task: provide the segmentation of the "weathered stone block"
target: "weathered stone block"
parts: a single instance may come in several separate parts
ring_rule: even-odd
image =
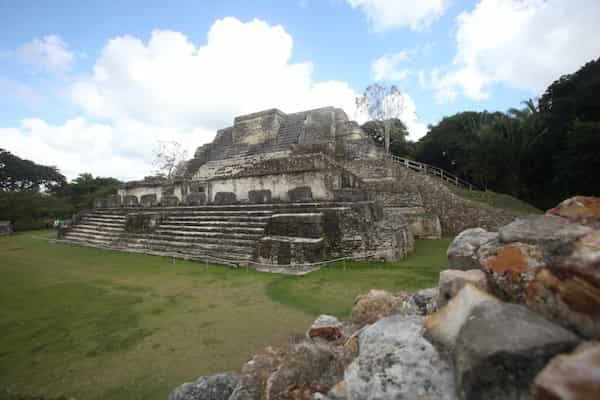
[[[106,206],[109,208],[114,208],[121,207],[122,205],[122,197],[119,195],[111,195],[106,198]]]
[[[453,348],[462,326],[464,325],[473,309],[484,302],[499,302],[495,297],[486,292],[482,291],[470,284],[466,284],[446,305],[427,318],[424,324],[426,336],[436,343],[446,348]]]
[[[308,186],[301,186],[288,191],[288,197],[290,202],[313,202],[312,188]]]
[[[266,228],[266,234],[272,236],[304,237],[305,238],[320,238],[323,232],[322,225],[322,213],[303,213],[301,214],[276,214],[271,217]]]
[[[506,245],[498,245],[495,241],[493,245],[485,246],[480,250],[479,255],[480,268],[487,276],[488,282],[493,293],[504,300],[519,303],[524,303],[526,289],[537,271],[541,268],[545,266],[544,255],[541,249],[536,246],[517,242]]]
[[[248,198],[250,203],[260,204],[267,203],[271,203],[272,199],[272,194],[270,190],[266,189],[262,190],[250,190],[248,193]]]
[[[163,218],[161,214],[155,213],[131,213],[127,215],[125,225],[125,231],[133,233],[142,233],[153,232],[158,226],[161,222]]]
[[[269,378],[267,388],[268,392],[265,398],[274,399],[312,399],[313,392],[320,392],[324,394],[338,382],[343,379],[343,369],[339,355],[327,344],[320,341],[305,341],[293,346],[279,367]],[[305,393],[296,393],[300,391]]]
[[[166,195],[168,196],[164,196],[161,198],[161,202],[162,206],[175,206],[179,205],[180,202],[178,197],[176,196],[170,195]]]
[[[186,198],[186,201],[188,205],[196,206],[197,205],[205,205],[206,203],[206,195],[205,193],[197,192],[192,192],[194,193],[190,193]]]
[[[127,195],[123,197],[123,205],[126,207],[134,207],[139,205],[138,199],[137,196],[131,195]]]
[[[530,387],[535,377],[551,358],[558,354],[571,351],[581,340],[571,332],[520,305],[506,303],[484,302],[473,310],[460,331],[456,344],[454,355],[457,387],[460,399],[469,400],[481,399],[492,400],[521,399],[530,399]]]
[[[571,221],[598,228],[600,228],[600,197],[584,196],[576,196],[565,200],[556,207],[547,211],[547,214],[554,214],[568,219]]]
[[[421,336],[422,324],[422,317],[414,316],[393,315],[382,319],[364,329],[359,335],[359,356],[347,368],[344,375],[349,399],[428,399],[455,400],[453,373],[451,366],[429,341]]]
[[[140,202],[143,207],[153,207],[157,205],[157,195],[155,194],[147,194],[141,196]]]
[[[336,317],[328,315],[320,315],[313,323],[309,329],[307,333],[307,337],[311,339],[317,337],[322,338],[329,341],[336,340],[342,337],[342,324]]]
[[[257,244],[257,257],[264,262],[282,265],[312,263],[320,261],[324,259],[325,252],[324,239],[318,239],[302,238],[279,236],[268,236],[259,240]]]
[[[459,270],[445,270],[440,272],[438,288],[439,286],[439,296],[437,300],[437,306],[442,307],[464,287],[467,283],[471,284],[481,290],[486,291],[488,290],[486,275],[480,270],[469,270],[465,271]]]
[[[236,194],[232,192],[217,192],[214,198],[214,203],[224,205],[237,203],[237,201]]]
[[[228,399],[238,384],[239,379],[237,375],[232,373],[223,373],[206,377],[202,377],[194,382],[182,384],[169,394],[168,400],[215,400]]]
[[[497,233],[489,232],[481,228],[475,228],[471,229],[468,229],[460,233],[453,241],[447,250],[448,262],[449,269],[467,270],[480,268],[479,267],[477,252],[480,246],[495,239],[498,235]]]
[[[587,342],[577,347],[573,353],[555,356],[536,378],[533,386],[534,400],[597,400],[600,396],[600,342]]]
[[[527,304],[533,309],[577,331],[588,338],[600,339],[600,255],[590,255],[586,258],[573,258],[554,263],[543,269],[535,276],[527,290]]]

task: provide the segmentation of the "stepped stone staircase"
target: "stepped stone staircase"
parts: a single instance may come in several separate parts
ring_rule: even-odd
[[[265,229],[271,217],[276,214],[289,214],[313,216],[317,213],[329,210],[348,210],[352,203],[334,202],[330,203],[297,203],[230,205],[211,205],[190,207],[114,208],[96,209],[82,212],[77,222],[62,234],[62,242],[151,254],[210,261],[211,259],[230,260],[232,264],[243,265],[255,258],[257,241],[266,236]],[[127,228],[128,215],[134,214],[160,215],[159,223],[150,232],[136,232]]]

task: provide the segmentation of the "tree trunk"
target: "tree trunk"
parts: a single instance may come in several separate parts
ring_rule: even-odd
[[[385,120],[383,121],[384,129],[384,142],[385,150],[388,154],[390,151],[390,121]]]

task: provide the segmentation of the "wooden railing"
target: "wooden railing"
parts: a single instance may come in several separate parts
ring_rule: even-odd
[[[412,170],[430,175],[441,179],[446,182],[453,184],[459,187],[464,187],[470,190],[477,190],[478,188],[474,185],[440,168],[434,166],[408,159],[392,155],[388,155],[389,158],[396,163]]]

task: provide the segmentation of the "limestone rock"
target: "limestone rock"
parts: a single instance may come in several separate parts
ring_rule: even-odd
[[[327,397],[333,400],[343,400],[348,398],[348,390],[347,385],[345,381],[340,381],[328,392]]]
[[[325,393],[343,378],[343,365],[339,355],[328,345],[320,341],[306,341],[294,345],[279,367],[269,378],[267,384],[267,395],[269,400],[292,398],[305,394],[307,388],[310,390],[319,388],[318,392]]]
[[[271,347],[267,347],[254,354],[251,360],[246,363],[242,368],[238,383],[228,400],[260,400],[266,398],[266,387],[267,381],[270,376],[279,366],[283,360],[285,354],[281,350]]]
[[[307,337],[312,338],[319,337],[330,341],[338,339],[342,337],[342,324],[336,317],[328,315],[320,315],[313,323],[307,333]]]
[[[600,338],[600,256],[593,254],[583,254],[552,264],[540,271],[535,277],[527,291],[527,304],[533,309],[574,329],[584,336],[596,339]]]
[[[230,396],[239,381],[237,375],[230,373],[223,373],[206,377],[202,377],[194,382],[182,384],[178,387],[168,396],[168,400],[227,400]]]
[[[397,313],[404,297],[402,294],[398,295],[381,290],[370,290],[367,295],[358,295],[354,302],[351,319],[354,324],[362,325],[371,324],[384,317]]]
[[[493,232],[489,232],[481,228],[472,228],[461,232],[453,241],[450,245],[447,251],[448,261],[448,265],[450,269],[457,269],[462,270],[477,269],[478,267],[477,251],[480,246],[496,238],[498,234]]]
[[[449,269],[440,272],[439,281],[439,292],[437,300],[437,306],[440,307],[444,306],[451,298],[463,288],[467,282],[483,291],[488,291],[486,276],[481,270],[453,270]]]
[[[428,288],[419,290],[411,294],[403,296],[398,312],[399,313],[405,315],[428,315],[436,311],[438,306],[437,301],[439,294],[439,288]]]
[[[360,356],[345,370],[345,380],[349,400],[388,399],[418,399],[425,400],[454,399],[454,382],[450,366],[427,340],[422,337],[422,317],[395,315],[383,319],[364,329],[360,335]]]
[[[445,306],[427,318],[424,323],[425,331],[425,335],[435,343],[447,348],[453,348],[461,328],[464,324],[475,307],[485,302],[499,302],[496,298],[488,293],[477,288],[468,282]]]
[[[576,242],[575,241],[573,252],[571,256],[578,259],[584,259],[592,257],[596,257],[600,256],[600,230],[595,230],[579,238]]]
[[[544,256],[542,250],[538,247],[534,245],[517,242],[495,247],[488,247],[480,251],[480,256],[479,261],[482,269],[485,273],[492,292],[501,298],[508,301],[519,303],[525,303],[525,292],[527,287],[538,270],[545,266]]]
[[[535,400],[595,400],[600,398],[600,342],[589,342],[578,346],[574,352],[570,354],[555,356],[535,379],[533,390]]]
[[[516,220],[509,224],[504,226],[499,229],[499,236],[500,242],[506,244],[516,242],[537,245],[547,254],[555,255],[566,254],[570,252],[570,247],[574,241],[588,233],[593,229],[576,223],[573,223],[566,219],[553,215],[540,215]]]
[[[576,196],[565,200],[556,207],[547,211],[547,214],[557,215],[582,224],[600,228],[600,197],[582,196]]]
[[[554,355],[572,350],[580,339],[571,332],[520,305],[507,303],[484,302],[474,309],[460,331],[456,344],[454,355],[457,387],[460,398],[468,400],[475,399],[497,400],[526,399],[530,398],[530,386],[537,374]]]

